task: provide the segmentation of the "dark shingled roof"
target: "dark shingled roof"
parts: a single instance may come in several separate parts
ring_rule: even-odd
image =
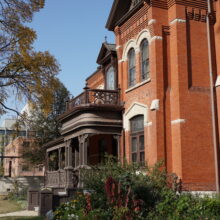
[[[145,2],[150,5],[153,2],[163,2],[167,0],[160,0],[162,1],[157,0],[151,1],[153,0],[114,0],[109,16],[106,24],[106,28],[109,30],[114,31],[114,28],[119,25],[119,26],[132,16],[132,15],[144,5],[144,1]]]
[[[98,65],[99,63],[99,62],[103,57],[105,54],[106,50],[110,52],[116,52],[116,45],[114,44],[109,43],[106,42],[102,43],[102,44],[97,60]],[[98,72],[101,68],[101,66],[98,66],[96,71],[94,72],[86,78],[86,82],[88,80]]]
[[[97,59],[97,63],[100,64],[101,64],[101,60],[105,57],[106,53],[116,52],[116,45],[114,44],[112,44],[105,42],[101,44],[103,45],[102,46],[101,48]]]
[[[106,43],[103,43],[108,50],[111,51],[116,51],[116,44],[112,44],[108,43],[104,42]]]
[[[106,26],[107,29],[113,31],[116,23],[126,12],[128,12],[131,6],[132,0],[114,0],[110,13],[110,14],[107,21]]]

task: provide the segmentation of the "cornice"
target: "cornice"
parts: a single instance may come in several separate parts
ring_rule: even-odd
[[[126,13],[120,18],[116,21],[114,19],[117,13],[116,14],[118,6],[119,7],[124,8],[120,4],[122,0],[115,0],[112,7],[106,26],[108,29],[113,31],[116,26],[120,26],[121,25],[125,22],[141,8],[144,4],[148,4],[149,8],[151,7],[155,7],[167,10],[176,4],[177,5],[181,5],[187,7],[193,8],[201,10],[207,10],[207,0],[143,0],[141,1],[133,8],[131,10],[127,9],[127,13]],[[213,0],[215,1],[217,0]]]
[[[59,116],[58,119],[60,122],[64,122],[64,121],[68,120],[73,117],[77,114],[83,114],[83,112],[87,111],[87,112],[91,111],[90,112],[96,111],[94,112],[100,111],[119,112],[121,112],[122,111],[124,107],[121,105],[117,105],[103,104],[99,105],[95,104],[82,104],[84,105],[80,105]]]
[[[116,23],[116,24],[114,25],[119,26],[127,20],[139,10],[144,4],[145,0],[140,1],[135,7],[134,7],[129,11],[117,22]]]
[[[62,136],[58,137],[58,138],[47,143],[42,146],[47,149],[47,148],[60,144],[64,143],[64,138],[65,137]]]

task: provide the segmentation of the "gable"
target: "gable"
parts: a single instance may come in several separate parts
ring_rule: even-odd
[[[114,0],[108,19],[106,24],[106,28],[109,30],[113,30],[116,23],[120,18],[129,11],[131,4],[131,0],[126,0],[126,4],[124,0]]]
[[[135,8],[140,3],[144,1],[145,0],[114,0],[110,13],[110,14],[107,21],[106,26],[107,29],[113,31],[115,26],[116,26],[117,22],[128,12]]]
[[[97,59],[97,63],[101,65],[103,60],[113,52],[113,53],[115,52],[116,54],[116,46],[115,44],[103,43],[101,48]]]

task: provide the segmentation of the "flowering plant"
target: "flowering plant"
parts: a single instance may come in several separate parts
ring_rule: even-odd
[[[139,167],[138,164],[134,164],[130,165],[125,163],[124,164],[116,163],[110,157],[105,164],[94,167],[90,170],[84,172],[84,185],[89,191],[80,192],[76,193],[73,200],[60,206],[55,212],[55,220],[147,220],[172,219],[170,220],[195,219],[217,219],[214,217],[220,216],[220,199],[204,198],[197,198],[189,194],[181,194],[181,184],[174,174],[174,176],[170,176],[160,169],[160,164],[152,168],[144,167]]]

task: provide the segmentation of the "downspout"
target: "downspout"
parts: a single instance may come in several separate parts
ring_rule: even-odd
[[[218,157],[218,146],[217,135],[216,116],[216,111],[214,87],[213,76],[213,64],[214,64],[212,56],[212,47],[211,28],[211,21],[213,13],[212,11],[211,0],[208,0],[208,11],[206,19],[207,25],[207,31],[208,47],[209,67],[210,87],[210,93],[211,103],[210,103],[212,119],[212,125],[213,139],[214,155],[215,171],[216,189],[216,193],[219,193],[219,176]]]

